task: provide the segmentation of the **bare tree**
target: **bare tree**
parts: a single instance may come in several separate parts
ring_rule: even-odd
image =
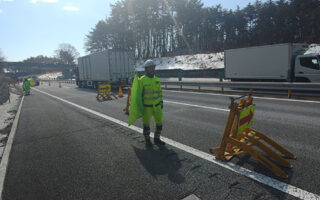
[[[76,62],[76,60],[79,55],[79,54],[75,47],[70,44],[66,43],[61,43],[63,44],[60,44],[57,50],[55,50],[56,57],[61,60],[64,64],[75,64]]]

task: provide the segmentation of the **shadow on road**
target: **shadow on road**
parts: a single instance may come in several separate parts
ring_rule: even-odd
[[[245,167],[251,166],[251,170],[264,175],[268,177],[270,177],[284,183],[290,184],[293,174],[293,170],[289,168],[283,167],[281,167],[278,163],[268,156],[264,154],[263,155],[272,162],[273,162],[283,170],[290,177],[286,178],[282,178],[278,177],[275,175],[269,170],[264,166],[249,155],[245,154],[246,155],[241,155],[237,157],[238,161],[234,164],[247,168]],[[281,200],[290,197],[289,195],[285,193],[275,189],[271,187],[267,187],[263,184],[258,182],[257,184],[264,188],[267,192],[258,194],[255,198],[256,199],[259,197],[269,198]],[[287,187],[289,187],[290,186],[286,185],[282,187],[285,191]],[[286,159],[290,162],[291,161],[292,163],[292,159]]]
[[[182,166],[177,153],[174,151],[164,146],[165,147],[157,148],[156,146],[150,147],[152,148],[140,149],[133,146],[132,146],[135,152],[141,163],[148,172],[157,180],[157,176],[162,175],[168,175],[168,179],[172,182],[177,184],[181,184],[185,182],[185,177],[182,176],[178,171]]]

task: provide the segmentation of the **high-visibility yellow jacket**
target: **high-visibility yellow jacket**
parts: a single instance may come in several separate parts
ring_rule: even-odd
[[[22,86],[24,91],[30,91],[30,82],[28,81],[23,81],[23,86]]]
[[[160,79],[156,76],[154,75],[153,79],[145,75],[139,79],[140,85],[142,92],[143,103],[144,107],[152,107],[159,106],[161,101],[163,101],[162,94]]]

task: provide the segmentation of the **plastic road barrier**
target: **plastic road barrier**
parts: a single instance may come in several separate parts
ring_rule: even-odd
[[[227,121],[222,139],[219,148],[210,149],[210,152],[217,155],[216,158],[221,160],[228,161],[234,156],[241,154],[249,154],[263,165],[270,170],[277,176],[284,178],[288,178],[287,174],[275,164],[254,148],[258,148],[268,155],[272,159],[282,166],[289,168],[293,167],[288,161],[274,151],[275,150],[279,151],[283,155],[288,158],[295,158],[294,154],[290,152],[270,138],[261,132],[251,128],[254,116],[255,105],[252,103],[254,99],[250,96],[243,100],[241,96],[239,104],[235,102],[236,99],[231,98],[231,102],[229,115]],[[272,150],[269,146],[273,146]]]
[[[109,84],[99,84],[98,89],[98,93],[96,99],[101,101],[104,100],[112,100],[112,95],[115,99],[119,99],[111,92],[111,85]]]

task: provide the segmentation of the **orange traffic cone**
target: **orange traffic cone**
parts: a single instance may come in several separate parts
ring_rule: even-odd
[[[118,97],[122,98],[120,97],[124,97],[122,90],[121,86],[120,88],[119,86],[119,90]]]

